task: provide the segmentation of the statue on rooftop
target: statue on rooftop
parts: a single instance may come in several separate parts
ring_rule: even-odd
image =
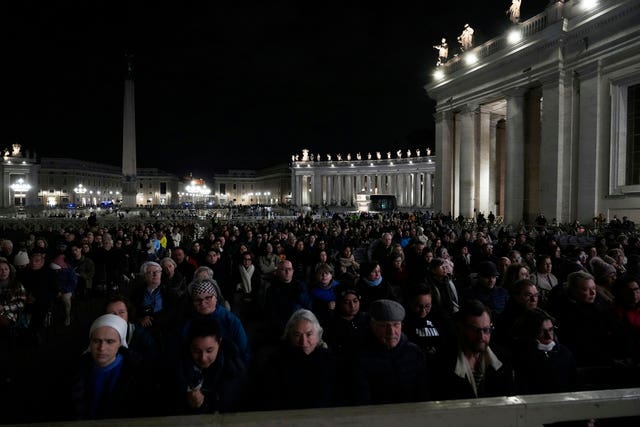
[[[421,151],[418,147],[416,150],[416,157],[420,157],[421,155]]]
[[[387,158],[390,159],[391,159],[391,153],[389,150],[387,153]]]
[[[469,50],[473,47],[473,36],[474,30],[468,23],[464,25],[464,29],[460,36],[459,35],[457,39],[461,46],[461,51],[463,52]]]
[[[401,150],[397,150],[397,158],[401,158],[402,156],[402,152]]]
[[[349,152],[347,155],[347,160],[350,161],[351,161],[351,155]]]
[[[342,161],[342,157],[341,153],[338,153],[337,155],[337,159],[338,161]]]
[[[361,154],[359,151],[357,154],[357,159],[360,160],[361,160],[362,156],[361,158]]]
[[[442,38],[441,44],[432,46],[437,50],[438,50],[438,60],[436,66],[440,66],[447,62],[448,56],[448,45],[445,38]]]
[[[380,151],[377,151],[376,154],[377,159],[380,160],[382,156],[381,155]]]
[[[512,3],[506,13],[509,17],[510,21],[515,24],[519,23],[520,19],[520,12],[521,0],[512,0]]]
[[[368,152],[367,156],[368,160],[371,160],[372,159],[372,155],[371,152]]]
[[[327,161],[331,161],[331,154],[327,154],[326,157],[327,155]]]

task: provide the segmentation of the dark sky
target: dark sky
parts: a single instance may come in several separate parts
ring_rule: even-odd
[[[188,2],[153,2],[108,0],[39,2],[26,0],[3,5],[4,72],[2,100],[8,113],[0,115],[1,149],[17,142],[43,156],[73,157],[117,165],[121,164],[123,79],[126,71],[125,52],[135,54],[135,64],[138,167],[157,167],[173,173],[207,177],[230,168],[256,168],[289,161],[292,154],[307,148],[314,153],[352,153],[432,146],[433,134],[432,104],[424,90],[438,55],[433,46],[446,36],[452,54],[458,51],[456,39],[467,21],[475,30],[475,45],[501,34],[510,24],[505,13],[511,0],[359,2],[346,0],[334,2],[268,1]],[[543,11],[547,0],[523,0],[523,20]]]

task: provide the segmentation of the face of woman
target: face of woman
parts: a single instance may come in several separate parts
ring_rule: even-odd
[[[530,278],[530,274],[528,269],[524,267],[523,267],[519,269],[518,274],[518,279],[528,279]]]
[[[89,349],[95,364],[99,367],[105,367],[114,362],[121,344],[119,333],[114,328],[107,326],[96,328],[91,336],[90,347]]]
[[[192,302],[194,309],[198,314],[203,315],[207,315],[214,312],[216,308],[217,300],[216,296],[212,294],[206,293],[204,294],[200,294],[192,297]]]
[[[0,281],[5,281],[9,279],[10,273],[10,266],[5,262],[1,263],[0,264]]]
[[[173,276],[175,272],[175,268],[173,264],[169,262],[166,262],[162,264],[162,269],[163,273],[169,277],[171,277]]]
[[[333,279],[333,275],[328,271],[323,270],[319,272],[318,273],[318,277],[319,283],[323,286],[327,286],[331,284]]]
[[[430,263],[434,258],[433,252],[429,251],[430,252],[425,252],[424,255],[425,261],[428,263]]]
[[[326,263],[328,259],[328,256],[326,252],[325,251],[321,251],[319,255],[320,262]]]
[[[340,301],[340,308],[342,312],[347,318],[352,318],[358,314],[360,306],[360,301],[357,295],[351,294],[346,294]]]
[[[625,286],[625,299],[629,302],[629,306],[636,307],[640,302],[640,284],[636,281],[629,281]]]
[[[432,307],[432,297],[429,293],[425,295],[419,295],[415,297],[413,307],[414,313],[420,318],[424,318],[428,316]]]
[[[397,257],[393,260],[393,264],[394,268],[399,269],[403,266],[402,265],[403,261],[401,257]]]
[[[162,269],[155,266],[149,266],[145,274],[144,279],[148,287],[154,288],[160,285],[161,281],[161,277]]]
[[[290,342],[293,346],[301,349],[307,355],[314,351],[320,340],[320,339],[311,322],[304,320],[300,321],[294,326],[289,335]]]
[[[106,314],[112,314],[116,315],[120,317],[128,323],[128,311],[125,303],[121,301],[114,301],[116,302],[109,303],[106,308]]]
[[[554,327],[552,321],[547,319],[542,322],[541,328],[538,334],[538,341],[542,344],[547,345],[554,341],[555,336],[555,332]]]
[[[202,369],[205,369],[215,362],[220,348],[220,343],[216,337],[210,336],[205,337],[197,337],[192,340],[190,348],[190,354],[195,365]]]
[[[594,303],[596,295],[596,285],[594,281],[590,279],[584,279],[579,285],[574,293],[574,297],[578,302],[587,303],[589,304]]]
[[[368,280],[373,281],[374,281],[378,280],[381,276],[381,269],[379,265],[378,265],[367,275]]]

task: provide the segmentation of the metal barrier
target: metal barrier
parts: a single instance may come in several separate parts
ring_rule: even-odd
[[[367,427],[410,426],[449,427],[455,426],[492,427],[512,426],[523,427],[538,427],[555,422],[628,417],[635,417],[627,420],[629,426],[640,426],[640,388],[622,389],[539,395],[516,396],[510,397],[387,405],[348,407],[284,411],[252,412],[232,414],[128,419],[123,420],[52,423],[47,425],[97,426],[102,425],[152,426],[280,426],[330,426],[334,427],[367,425]]]

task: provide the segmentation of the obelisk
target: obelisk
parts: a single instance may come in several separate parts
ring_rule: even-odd
[[[136,197],[138,188],[137,177],[136,152],[135,110],[135,105],[132,55],[127,55],[128,69],[124,87],[123,130],[122,169],[123,178],[122,193],[122,208],[132,208],[136,207]]]

